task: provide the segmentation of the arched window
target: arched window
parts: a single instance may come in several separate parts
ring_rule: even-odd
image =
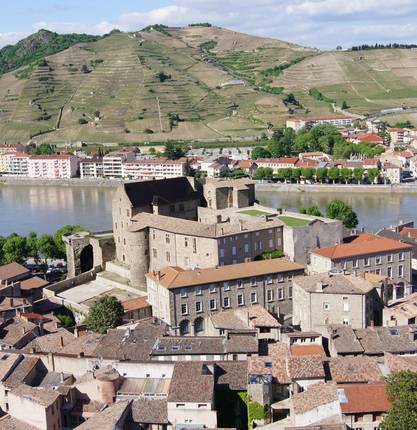
[[[189,321],[187,320],[182,320],[180,324],[180,335],[183,336],[189,334]]]
[[[196,334],[200,333],[204,331],[204,319],[201,317],[197,318],[196,318],[194,322],[194,330],[195,334]]]

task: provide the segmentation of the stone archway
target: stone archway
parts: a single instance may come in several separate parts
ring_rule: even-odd
[[[83,248],[80,254],[80,265],[81,273],[83,273],[93,269],[94,259],[93,252],[93,248],[91,244],[89,244]]]

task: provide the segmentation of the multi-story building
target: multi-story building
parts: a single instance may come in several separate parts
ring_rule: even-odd
[[[4,144],[0,144],[0,154],[9,153],[20,152],[24,152],[25,148],[23,145],[19,144],[12,145]]]
[[[83,180],[83,178],[98,178],[103,177],[103,159],[99,157],[90,158],[84,159],[80,161],[80,176]]]
[[[294,129],[296,132],[304,128],[309,128],[314,126],[328,124],[337,127],[351,127],[354,118],[349,116],[327,116],[325,117],[321,117],[299,118],[291,118],[286,121],[286,127]]]
[[[319,331],[328,324],[341,324],[350,325],[354,328],[364,328],[370,325],[380,325],[382,321],[382,315],[383,303],[381,298],[382,292],[382,286],[369,281],[361,276],[337,274],[316,274],[313,275],[295,278],[293,284],[293,325],[300,327],[302,331]]]
[[[28,176],[29,162],[30,156],[23,152],[19,152],[7,152],[0,154],[0,172],[1,172],[7,175],[18,176]]]
[[[367,233],[363,233],[356,236],[347,243],[342,243],[329,247],[314,249],[311,253],[310,271],[318,273],[337,272],[342,272],[346,270],[352,273],[372,273],[386,277],[390,285],[387,289],[387,297],[388,301],[398,299],[403,297],[411,292],[411,272],[412,246],[408,244],[372,234]]]
[[[152,305],[153,315],[165,322],[178,334],[182,335],[191,334],[200,334],[205,332],[210,315],[225,310],[242,308],[260,304],[272,313],[279,315],[289,315],[292,310],[292,277],[304,274],[304,267],[287,259],[283,258],[250,262],[204,269],[184,270],[179,267],[165,267],[158,271],[149,272],[146,276],[147,281],[148,301]]]
[[[154,180],[171,178],[176,177],[186,176],[187,172],[187,159],[183,158],[176,160],[171,160],[165,157],[158,158],[151,158],[126,161],[122,163],[122,177],[130,179]]]
[[[71,155],[59,155],[56,154],[52,155],[34,155],[29,158],[28,169],[28,176],[32,178],[41,178],[54,179],[61,178],[66,179],[74,177],[77,175],[78,165],[78,157]]]
[[[130,149],[124,150],[111,152],[103,156],[103,176],[107,178],[121,178],[123,175],[122,164],[126,161],[131,161],[136,159],[136,154],[134,150]]]
[[[258,168],[262,167],[263,168],[271,168],[275,174],[278,170],[282,168],[292,168],[296,167],[297,163],[298,163],[299,159],[298,157],[286,157],[284,158],[265,158],[257,159],[256,161]]]

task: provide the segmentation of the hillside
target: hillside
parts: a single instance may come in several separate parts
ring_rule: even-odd
[[[4,74],[0,79],[0,131],[3,141],[28,142],[31,137],[38,142],[86,141],[99,143],[180,140],[251,140],[264,134],[270,125],[282,126],[288,116],[329,114],[331,100],[341,107],[344,100],[349,106],[349,111],[361,114],[402,105],[417,106],[417,51],[401,49],[379,49],[357,52],[324,52],[276,40],[247,35],[216,27],[157,28],[133,33],[116,32],[95,41],[79,43],[48,57],[33,67],[28,67]],[[296,100],[287,96],[292,92]]]
[[[0,75],[7,72],[22,66],[28,65],[44,57],[64,50],[78,43],[85,42],[89,42],[97,40],[100,37],[83,34],[69,34],[61,35],[57,33],[45,30],[39,30],[39,31],[20,41],[14,45],[9,45],[0,49]]]

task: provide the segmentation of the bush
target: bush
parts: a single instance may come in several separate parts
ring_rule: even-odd
[[[143,133],[148,134],[152,134],[155,132],[151,129],[147,128],[145,129],[144,129]]]
[[[88,120],[84,118],[80,118],[78,121],[79,124],[81,125],[88,124]]]
[[[108,329],[117,327],[121,323],[124,312],[122,304],[116,297],[105,295],[98,298],[91,307],[87,317],[85,323],[89,329],[102,334],[106,333]]]
[[[284,256],[284,253],[280,250],[276,250],[278,249],[271,251],[265,251],[259,255],[255,257],[255,261],[272,259],[280,258]]]

